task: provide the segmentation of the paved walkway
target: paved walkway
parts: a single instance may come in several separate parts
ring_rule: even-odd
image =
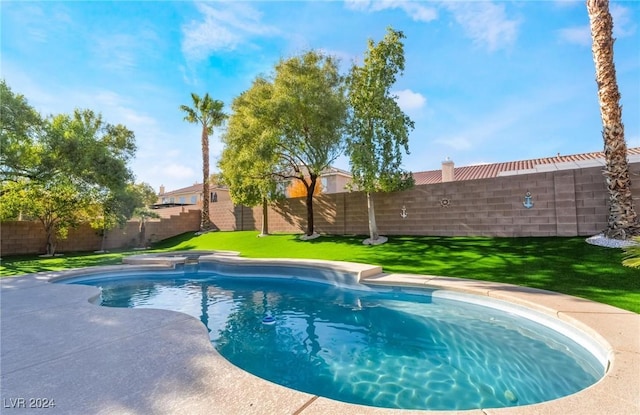
[[[392,411],[342,403],[285,388],[258,378],[231,365],[212,348],[204,325],[195,318],[171,311],[144,309],[123,309],[100,307],[90,303],[99,293],[97,288],[78,285],[53,284],[48,281],[53,274],[36,274],[27,276],[0,279],[0,353],[0,413],[5,414],[190,414],[381,414],[385,413],[426,414],[426,411]],[[640,315],[608,306],[558,294],[476,281],[404,275],[380,275],[367,279],[373,283],[388,284],[431,285],[478,293],[530,305],[585,326],[611,346],[611,366],[604,380],[580,393],[548,403],[517,408],[466,411],[460,413],[481,415],[492,414],[640,414]]]

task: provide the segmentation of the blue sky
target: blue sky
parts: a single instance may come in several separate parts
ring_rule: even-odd
[[[413,171],[439,169],[441,161],[450,156],[458,166],[597,151],[603,148],[588,17],[584,1],[405,1],[347,1],[142,2],[55,2],[1,1],[1,75],[15,92],[25,94],[31,105],[44,115],[72,112],[74,108],[89,108],[102,113],[105,122],[123,124],[135,132],[138,152],[132,167],[138,180],[172,190],[201,181],[200,128],[184,122],[178,105],[190,103],[190,92],[207,93],[223,101],[227,112],[234,97],[246,90],[257,75],[269,74],[278,60],[317,48],[340,58],[344,74],[353,61],[361,62],[368,38],[380,40],[388,25],[405,33],[406,70],[393,89],[400,105],[416,123],[410,139],[410,155],[404,157],[404,168]],[[628,146],[640,146],[640,1],[611,1],[610,9],[614,17],[615,59]],[[211,140],[211,162],[214,167],[222,149],[217,130]],[[335,165],[348,170],[348,160],[340,158]]]

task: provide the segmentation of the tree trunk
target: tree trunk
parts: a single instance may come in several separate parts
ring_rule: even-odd
[[[56,245],[55,240],[55,226],[52,224],[47,224],[49,225],[45,225],[46,237],[46,255],[50,256],[54,256],[55,254]]]
[[[203,168],[203,202],[201,214],[201,231],[207,231],[211,229],[211,222],[209,212],[210,193],[209,178],[209,143],[207,130],[205,125],[203,125],[202,134],[202,146]]]
[[[51,256],[55,255],[55,243],[54,243],[52,235],[48,233],[47,235],[46,242],[46,255]]]
[[[145,246],[146,232],[145,220],[143,217],[140,221],[139,228],[138,243],[138,247],[140,248],[144,248]]]
[[[306,202],[307,210],[307,228],[306,235],[311,237],[314,233],[314,228],[313,205],[313,197],[317,179],[317,176],[310,174],[310,182],[307,188]]]
[[[376,222],[375,215],[374,203],[373,198],[370,192],[367,192],[368,217],[370,237],[371,242],[378,240],[379,236]]]
[[[103,227],[102,234],[101,246],[100,251],[102,252],[106,252],[105,249],[106,245],[107,233],[107,229]]]
[[[626,145],[622,120],[622,110],[619,104],[620,96],[616,76],[613,54],[614,39],[612,34],[613,22],[609,9],[609,0],[587,0],[587,6],[590,22],[592,38],[592,49],[595,66],[601,116],[603,124],[602,134],[604,143],[605,165],[604,173],[609,195],[609,209],[608,226],[605,232],[605,236],[613,238],[624,239],[640,234],[640,226],[633,204]]]
[[[263,198],[262,205],[262,223],[261,236],[265,236],[269,234],[268,225],[268,203],[266,198]]]

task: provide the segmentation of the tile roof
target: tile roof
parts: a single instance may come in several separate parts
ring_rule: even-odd
[[[165,197],[179,194],[192,193],[198,194],[202,193],[203,187],[203,183],[196,183],[194,185],[174,190],[166,192],[159,196]],[[211,190],[219,191],[220,190],[227,191],[228,189],[220,187],[214,186],[210,186]]]
[[[454,173],[455,181],[471,180],[518,174],[523,174],[566,169],[572,169],[604,165],[604,152],[592,152],[588,153],[524,160],[480,165],[476,165],[454,168]],[[432,170],[430,171],[414,172],[413,175],[416,185],[442,183],[442,170]],[[629,161],[640,162],[640,147],[628,148],[628,153]]]
[[[178,194],[193,193],[202,193],[202,183],[195,183],[194,185],[174,190],[168,191],[159,196],[165,197],[166,196],[170,196]],[[320,174],[323,175],[339,174],[350,177],[352,176],[350,172],[345,170],[340,169],[332,166],[329,166]],[[211,186],[211,190],[217,190],[228,191],[227,187],[221,187]]]

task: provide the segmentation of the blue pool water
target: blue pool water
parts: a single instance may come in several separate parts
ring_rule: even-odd
[[[262,378],[298,390],[346,402],[390,408],[445,410],[505,407],[537,403],[572,394],[593,384],[605,374],[602,363],[583,347],[571,339],[545,326],[498,309],[445,297],[438,292],[362,287],[355,289],[307,281],[277,278],[244,278],[223,276],[212,272],[182,273],[156,272],[152,274],[94,276],[69,282],[99,286],[102,291],[102,305],[111,307],[158,308],[178,311],[197,317],[207,326],[212,344],[226,358],[235,365]]]

